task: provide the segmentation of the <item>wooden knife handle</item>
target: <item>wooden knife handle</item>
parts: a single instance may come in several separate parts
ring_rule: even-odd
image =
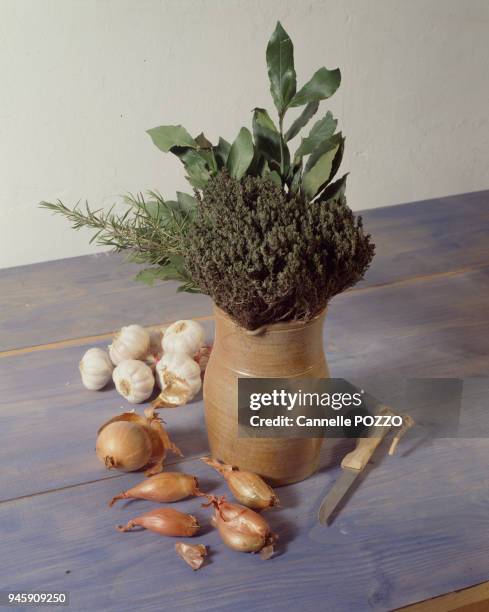
[[[371,428],[367,438],[359,438],[355,449],[346,455],[341,462],[341,467],[358,470],[363,470],[379,445],[390,429],[390,427],[378,425]],[[386,407],[382,407],[378,414],[380,415],[393,414],[391,410]]]

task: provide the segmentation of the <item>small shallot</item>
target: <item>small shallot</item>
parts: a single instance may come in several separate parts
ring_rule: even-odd
[[[175,544],[175,549],[177,554],[194,570],[198,570],[203,564],[207,555],[207,550],[205,545],[201,544],[192,545],[179,542]]]
[[[245,506],[258,510],[262,510],[279,505],[279,501],[278,497],[272,488],[258,475],[252,472],[239,470],[230,465],[222,463],[209,457],[203,457],[202,461],[219,472],[224,478],[235,499]]]
[[[199,485],[197,477],[188,474],[175,472],[162,472],[144,480],[133,487],[117,495],[108,503],[111,507],[117,500],[135,498],[148,500],[156,502],[173,502],[178,501],[190,496],[201,496],[205,495],[199,489]]]
[[[190,537],[195,535],[200,527],[198,521],[194,516],[183,513],[171,508],[159,508],[145,513],[131,520],[125,525],[121,525],[117,526],[117,530],[121,532],[129,531],[138,526],[155,532],[161,535],[177,537]]]
[[[223,541],[230,548],[237,551],[254,553],[260,551],[262,559],[270,559],[273,555],[273,546],[278,536],[272,533],[267,522],[261,515],[247,507],[237,504],[227,502],[224,497],[212,497],[208,505],[213,504],[215,511],[212,523],[218,530]]]

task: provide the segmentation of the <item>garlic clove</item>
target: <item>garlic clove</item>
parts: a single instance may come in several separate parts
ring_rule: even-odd
[[[113,365],[106,352],[98,348],[91,348],[85,352],[79,365],[82,382],[85,387],[90,390],[100,390],[112,379]]]
[[[114,365],[119,365],[122,361],[132,359],[144,359],[149,352],[150,346],[150,336],[147,330],[141,326],[133,324],[122,328],[119,333],[115,336],[113,343],[108,347],[110,358]]]
[[[141,361],[133,360],[127,360],[122,362],[114,369],[113,378],[117,391],[131,403],[140,403],[148,399],[152,393],[154,388],[154,378],[150,367]]]
[[[200,367],[194,359],[184,353],[176,352],[178,353],[165,353],[157,364],[155,373],[161,390],[158,400],[155,400],[155,407],[174,407],[182,405],[193,399],[200,389],[202,384]]]
[[[164,352],[180,352],[192,356],[200,350],[204,343],[205,337],[205,332],[203,328],[198,322],[191,320],[179,320],[168,327],[165,331],[162,341],[162,347]]]

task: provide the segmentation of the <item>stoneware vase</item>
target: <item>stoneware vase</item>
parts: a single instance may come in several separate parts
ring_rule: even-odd
[[[241,327],[220,309],[215,306],[215,339],[211,355],[206,371],[203,388],[207,431],[212,456],[231,465],[257,473],[274,485],[286,484],[303,480],[315,472],[318,466],[322,439],[250,438],[238,437],[238,379],[243,377],[262,378],[321,378],[330,377],[323,347],[323,326],[325,311],[308,323],[288,322],[271,324],[253,333]]]

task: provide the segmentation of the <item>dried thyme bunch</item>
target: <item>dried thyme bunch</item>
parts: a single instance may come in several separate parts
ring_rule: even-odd
[[[198,199],[197,213],[186,237],[185,265],[194,282],[205,293],[211,296],[215,303],[245,328],[252,329],[271,322],[296,319],[310,319],[320,312],[331,298],[357,282],[362,277],[374,254],[374,248],[369,235],[363,233],[361,218],[356,219],[347,204],[342,190],[333,199],[307,202],[301,196],[288,194],[267,178],[247,176],[240,181],[231,177],[224,171],[209,180]]]

